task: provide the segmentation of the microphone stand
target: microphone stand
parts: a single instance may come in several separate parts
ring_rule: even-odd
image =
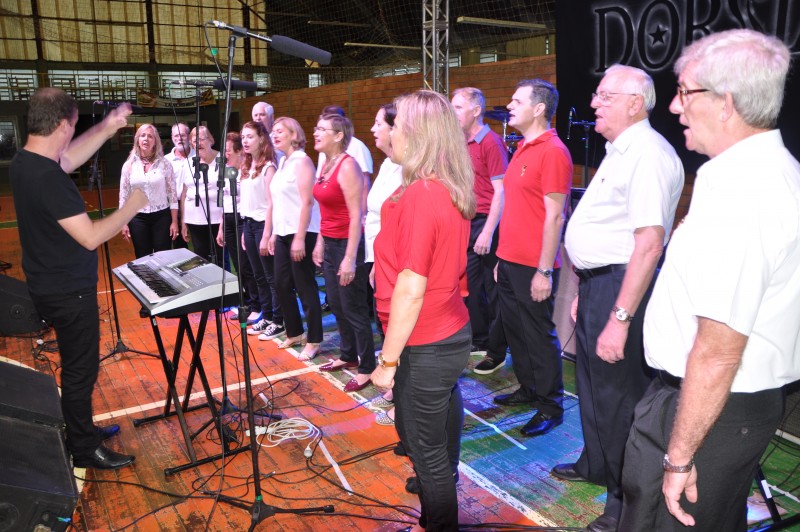
[[[583,177],[583,181],[582,185],[584,189],[588,187],[589,181],[589,132],[591,127],[595,126],[595,122],[582,120],[578,121],[572,119],[574,112],[574,108],[570,109],[567,137],[569,141],[571,128],[574,126],[582,126],[584,131],[582,140],[584,144],[584,154]]]
[[[248,531],[253,531],[260,522],[279,513],[293,513],[298,514],[318,512],[333,513],[335,508],[331,505],[319,507],[299,509],[278,508],[264,503],[261,488],[261,477],[258,458],[259,446],[256,440],[255,419],[251,378],[250,356],[247,331],[247,308],[244,303],[244,296],[241,276],[238,276],[239,304],[238,314],[242,347],[246,400],[246,407],[249,430],[249,446],[251,453],[254,487],[254,502],[251,508],[251,524]],[[222,140],[226,140],[231,110],[231,86],[237,34],[233,31],[229,37],[226,93]],[[236,199],[236,172],[230,172],[230,185],[236,234],[238,234],[238,211]],[[220,166],[226,169],[226,159],[222,149],[220,160]],[[241,262],[241,246],[237,246],[237,254]],[[221,186],[224,186],[224,180],[220,180]],[[228,175],[228,170],[223,172]]]
[[[117,341],[115,347],[107,354],[101,357],[99,362],[102,362],[113,356],[118,360],[118,355],[128,352],[134,353],[159,359],[159,355],[129,348],[122,340],[120,324],[118,314],[110,256],[108,244],[108,241],[104,241],[103,246],[105,258],[105,264],[112,306],[112,310],[116,332]],[[90,173],[89,182],[89,191],[91,191],[93,185],[96,185],[99,213],[100,218],[105,218],[102,194],[102,188],[98,165],[100,149],[98,149],[93,156]],[[105,118],[107,108],[104,108],[103,114],[103,118]],[[112,327],[111,331],[113,341],[114,328]]]

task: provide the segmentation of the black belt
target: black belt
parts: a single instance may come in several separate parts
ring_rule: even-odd
[[[587,280],[594,277],[597,277],[619,271],[625,271],[627,267],[627,264],[612,264],[596,268],[588,269],[578,269],[573,267],[573,270],[578,277],[582,280]]]
[[[681,389],[682,379],[673,375],[666,371],[662,370],[656,370],[656,376],[664,385],[677,389]]]

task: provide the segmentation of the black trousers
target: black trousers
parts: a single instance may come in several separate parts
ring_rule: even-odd
[[[325,246],[323,268],[328,302],[335,317],[340,336],[340,359],[349,362],[359,360],[358,374],[371,374],[376,366],[374,339],[366,299],[367,274],[364,263],[364,240],[362,235],[358,248],[356,259],[356,274],[352,282],[345,286],[339,284],[338,270],[346,251],[347,239],[324,238]]]
[[[455,334],[439,342],[418,346],[407,346],[403,351],[395,377],[394,398],[396,409],[396,428],[414,468],[420,487],[421,516],[419,522],[427,531],[458,531],[458,506],[455,475],[460,457],[460,441],[463,422],[463,402],[458,380],[468,361],[472,336],[469,323]]]
[[[64,295],[32,296],[32,300],[37,310],[44,320],[52,323],[57,338],[61,361],[61,405],[66,427],[66,445],[73,458],[89,458],[101,443],[99,436],[95,433],[92,416],[92,393],[97,379],[99,367],[99,316],[96,287],[95,286]]]
[[[273,257],[260,255],[259,248],[264,228],[264,223],[246,217],[244,229],[244,237],[246,251],[255,279],[263,318],[278,324],[283,324],[283,317],[275,289],[274,276],[274,264]]]
[[[170,209],[169,208],[151,213],[137,213],[131,220],[128,225],[136,259],[158,251],[168,250],[172,248],[172,242],[169,232],[172,219]]]
[[[323,339],[322,313],[312,254],[317,238],[317,233],[307,232],[305,239],[305,257],[300,261],[293,261],[290,255],[291,245],[294,238],[294,234],[276,237],[274,258],[276,291],[283,314],[287,337],[294,337],[303,334],[303,325],[295,292],[295,287],[303,307],[308,327],[307,342],[312,343],[321,343]]]
[[[599,358],[596,353],[597,340],[607,323],[623,281],[625,270],[619,269],[602,275],[581,280],[579,286],[579,300],[576,325],[576,380],[584,442],[584,448],[576,464],[576,470],[586,478],[607,488],[605,512],[619,518],[622,506],[622,492],[621,481],[626,441],[632,423],[635,406],[644,394],[651,379],[651,372],[645,361],[642,334],[644,316],[653,284],[647,290],[629,327],[623,360],[610,364]]]
[[[241,248],[241,237],[243,230],[244,221],[240,219],[238,225],[235,225],[234,213],[224,213],[224,229],[225,247],[241,282],[244,290],[245,305],[248,307],[250,312],[260,312],[260,306],[258,300],[258,290],[250,263],[245,252]],[[243,260],[239,261],[240,253]]]
[[[667,511],[662,492],[663,472],[661,462],[666,451],[674,422],[680,390],[656,377],[635,409],[635,418],[626,447],[623,477],[624,503],[619,530],[635,532],[650,530],[662,532],[690,530],[724,532],[744,532],[747,528],[747,498],[752,487],[757,463],[783,418],[784,398],[782,389],[774,389],[753,393],[731,393],[720,416],[694,457],[697,474],[698,501],[690,504],[683,495],[680,501],[681,507],[695,518],[696,525],[690,529],[684,526]]]
[[[503,327],[511,350],[514,371],[521,386],[528,394],[536,399],[536,406],[541,413],[548,415],[559,416],[563,414],[563,391],[562,368],[560,355],[561,347],[552,318],[556,290],[558,285],[559,269],[552,272],[553,291],[547,300],[538,303],[531,299],[530,288],[533,276],[536,272],[536,268],[510,262],[500,259],[498,269],[498,288]]]
[[[469,313],[473,335],[472,344],[478,348],[487,351],[487,355],[496,360],[504,360],[508,346],[503,329],[497,295],[496,283],[494,279],[494,268],[498,261],[496,251],[499,239],[499,229],[494,232],[492,243],[489,253],[485,255],[479,255],[474,252],[474,245],[486,225],[486,215],[476,214],[471,223],[469,244],[467,250],[467,263],[466,270],[469,296],[465,300]]]
[[[219,224],[204,225],[192,224],[187,224],[194,252],[201,257],[221,267],[223,259],[223,252],[221,247],[216,243],[216,239],[219,229]]]

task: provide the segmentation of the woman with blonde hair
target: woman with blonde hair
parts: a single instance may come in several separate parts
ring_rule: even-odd
[[[303,360],[311,360],[318,354],[323,337],[322,314],[312,255],[320,227],[320,210],[313,197],[315,170],[312,160],[305,152],[306,136],[300,124],[292,118],[280,117],[273,124],[272,137],[275,149],[284,153],[270,184],[272,225],[272,234],[269,244],[269,251],[274,257],[276,291],[283,312],[287,338],[279,347],[286,348],[303,342],[303,325],[294,289],[302,302],[308,328],[306,342],[299,358]]]
[[[123,207],[134,188],[139,188],[147,195],[148,203],[121,231],[123,238],[132,241],[136,258],[160,251],[171,249],[171,241],[178,236],[178,222],[177,218],[178,200],[175,189],[172,164],[164,158],[161,140],[155,127],[150,123],[139,126],[135,134],[133,146],[129,156],[123,165],[121,173],[119,199],[119,208]]]
[[[471,343],[469,317],[463,298],[466,285],[466,249],[476,205],[473,189],[474,174],[460,126],[449,101],[440,94],[430,91],[420,91],[396,99],[397,114],[392,132],[392,160],[403,167],[403,189],[384,203],[381,214],[381,230],[375,241],[376,303],[386,334],[378,367],[371,377],[378,387],[393,388],[396,411],[396,429],[414,467],[420,489],[421,515],[413,530],[458,530],[458,509],[455,470],[459,460],[463,407],[458,378],[467,365]]]
[[[216,241],[224,210],[217,206],[218,189],[217,185],[219,170],[217,158],[219,152],[213,149],[215,139],[206,126],[191,129],[190,141],[200,159],[200,164],[207,166],[207,183],[200,170],[196,170],[196,176],[185,171],[183,175],[184,179],[180,201],[182,209],[182,238],[188,242],[191,238],[194,252],[198,255],[221,266],[223,257],[222,249]]]

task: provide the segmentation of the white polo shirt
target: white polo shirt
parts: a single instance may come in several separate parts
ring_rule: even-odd
[[[696,338],[698,316],[721,322],[748,337],[741,364],[732,386],[732,392],[752,392],[776,388],[800,378],[800,165],[785,148],[779,131],[775,130],[746,138],[704,164],[698,171],[689,213],[674,234],[645,315],[644,338],[647,363],[679,377],[684,377],[688,355]]]

